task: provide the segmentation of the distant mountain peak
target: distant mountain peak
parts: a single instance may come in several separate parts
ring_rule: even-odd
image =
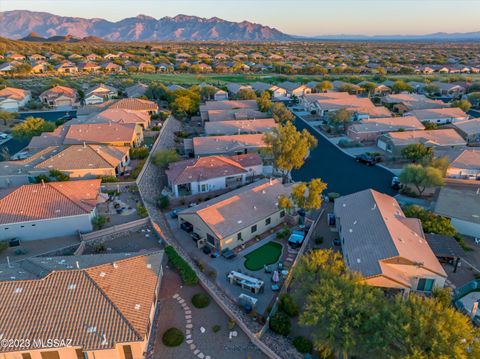
[[[109,41],[161,41],[170,40],[193,41],[216,41],[220,40],[251,41],[271,41],[292,40],[291,36],[283,33],[274,28],[246,21],[238,22],[228,21],[217,17],[207,18],[182,14],[171,17],[164,17],[158,20],[148,15],[140,14],[135,17],[128,18],[113,22],[100,18],[90,19],[60,16],[42,12],[35,12],[23,10],[0,12],[0,36],[12,39],[20,39],[28,41],[38,41],[50,38],[65,37],[67,42],[92,37]]]

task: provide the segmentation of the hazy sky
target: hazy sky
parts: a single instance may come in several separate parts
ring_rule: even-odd
[[[480,31],[480,24],[478,20],[480,13],[480,0],[301,0],[138,0],[0,0],[0,11],[19,9],[50,12],[59,15],[84,17],[88,18],[99,17],[114,21],[143,14],[157,18],[182,14],[210,17],[216,16],[231,21],[239,21],[246,20],[274,27],[286,33],[303,35],[346,34],[419,34],[438,32],[459,32]]]

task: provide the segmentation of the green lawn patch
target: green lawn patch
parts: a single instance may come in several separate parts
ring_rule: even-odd
[[[256,271],[264,268],[264,265],[268,265],[273,264],[277,262],[282,252],[282,244],[274,242],[271,241],[251,252],[245,255],[246,260],[243,265],[249,270]]]

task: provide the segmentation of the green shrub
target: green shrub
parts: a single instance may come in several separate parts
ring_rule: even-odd
[[[207,307],[210,303],[210,298],[207,294],[203,293],[198,293],[193,296],[191,300],[192,303],[195,307],[200,309],[203,308]]]
[[[165,346],[172,347],[176,347],[183,343],[184,339],[184,334],[179,329],[175,328],[170,328],[164,333],[162,337],[162,341]]]
[[[291,317],[295,317],[299,315],[300,308],[299,307],[294,301],[292,297],[288,294],[285,294],[280,296],[279,305],[279,309]]]
[[[0,241],[0,253],[7,249],[9,247],[9,243],[6,241]]]
[[[198,282],[198,278],[196,274],[187,262],[177,253],[173,247],[168,246],[165,248],[165,252],[169,260],[169,262],[172,266],[174,268],[178,271],[181,277],[184,284],[189,285],[196,285]]]
[[[24,255],[28,253],[29,252],[28,249],[22,248],[17,248],[14,253],[16,255]]]
[[[404,208],[404,213],[406,217],[411,217],[420,219],[422,224],[423,229],[425,233],[434,233],[442,235],[453,236],[457,233],[454,227],[452,226],[449,218],[444,217],[434,214],[434,213],[416,205],[410,205]]]
[[[103,228],[106,224],[108,222],[108,218],[105,216],[101,215],[97,215],[92,219],[92,223],[94,227],[94,228],[98,230]]]
[[[163,210],[167,208],[168,207],[170,203],[169,202],[169,197],[167,196],[161,196],[161,197],[157,199],[157,206],[158,208]]]
[[[140,147],[136,148],[131,148],[130,151],[130,155],[131,159],[144,159],[148,157],[149,153],[149,149],[145,147]]]
[[[465,252],[466,251],[472,251],[473,249],[466,244],[465,240],[461,234],[457,233],[454,236],[455,239]]]
[[[272,331],[278,334],[286,336],[290,333],[291,329],[291,322],[290,318],[284,313],[282,312],[278,312],[272,316],[269,323],[269,326]]]
[[[49,172],[49,176],[54,178],[58,181],[66,181],[70,180],[70,176],[67,174],[55,169],[51,169]]]
[[[311,353],[313,349],[313,345],[311,341],[305,337],[302,336],[298,336],[293,339],[293,344],[294,346],[297,350],[298,351],[303,354],[307,353]]]
[[[219,325],[215,325],[212,327],[212,331],[215,333],[219,332],[221,328],[221,326]]]
[[[96,246],[95,244],[94,251],[96,253],[104,253],[106,250],[106,246],[103,244],[97,244]]]
[[[42,183],[42,182],[46,183],[50,182],[50,178],[46,175],[45,174],[41,174],[39,175],[34,177],[34,182],[37,183]]]
[[[104,183],[112,183],[117,182],[120,180],[115,176],[101,176],[100,179],[101,177],[101,182]]]
[[[147,210],[143,205],[139,204],[137,204],[136,207],[137,214],[142,218],[144,218],[148,216],[148,214]]]

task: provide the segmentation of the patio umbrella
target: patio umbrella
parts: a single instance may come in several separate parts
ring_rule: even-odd
[[[278,271],[275,270],[272,277],[273,282],[277,283],[279,280],[279,275]]]

